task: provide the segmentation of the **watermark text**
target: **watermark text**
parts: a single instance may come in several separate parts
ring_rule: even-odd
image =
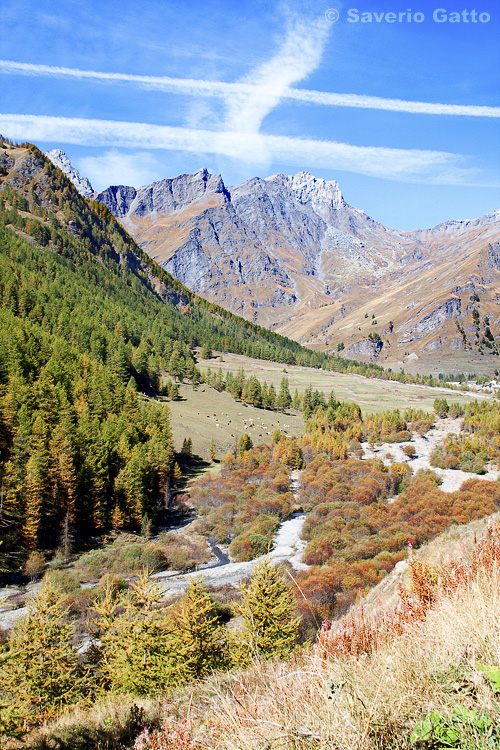
[[[346,11],[345,20],[350,23],[423,23],[427,18],[436,23],[443,23],[484,24],[490,22],[492,16],[489,12],[472,9],[466,9],[459,11],[449,11],[444,8],[435,8],[431,14],[409,8],[404,11],[394,12],[375,12],[361,11],[356,8],[351,8]],[[330,23],[335,23],[342,17],[337,9],[332,8],[325,11],[325,18]]]

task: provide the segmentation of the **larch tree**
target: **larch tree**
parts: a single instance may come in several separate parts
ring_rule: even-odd
[[[8,643],[0,652],[0,682],[2,686],[2,700],[0,706],[0,730],[11,734],[19,730],[21,734],[45,720],[56,717],[65,706],[74,704],[90,690],[84,674],[78,663],[78,655],[72,646],[74,627],[65,619],[66,611],[58,593],[48,584],[44,584],[40,592],[29,607],[28,614],[13,630]]]
[[[288,378],[284,377],[281,381],[280,385],[280,389],[277,400],[277,408],[283,411],[291,405],[292,401],[289,389],[289,383]]]
[[[226,644],[225,629],[220,623],[214,602],[199,579],[194,579],[189,582],[187,590],[180,604],[178,614],[174,616],[175,623],[179,629],[183,643],[189,654],[186,666],[192,677],[202,677],[214,669],[223,665],[226,654]]]
[[[242,598],[237,608],[239,614],[243,617],[245,629],[241,646],[248,659],[254,657],[284,659],[292,652],[297,636],[299,619],[294,617],[294,598],[288,586],[281,576],[279,570],[265,561],[255,568],[249,583],[241,586]]]
[[[148,580],[148,575],[145,571],[132,586],[131,593],[116,595],[109,583],[103,600],[96,605],[91,627],[93,643],[89,652],[89,661],[94,668],[97,681],[102,691],[120,691],[140,695],[159,695],[167,686],[184,682],[189,677],[189,651],[173,621],[159,607],[164,595],[162,590]]]

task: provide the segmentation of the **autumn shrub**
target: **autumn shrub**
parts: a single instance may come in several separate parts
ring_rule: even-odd
[[[229,547],[229,554],[234,560],[239,561],[249,560],[269,552],[272,546],[273,538],[280,524],[280,519],[276,516],[261,514],[249,524],[245,524],[245,530],[234,538]]]
[[[160,728],[152,731],[147,728],[136,738],[133,746],[133,750],[201,750],[202,746],[201,742],[195,737],[193,722],[187,717],[177,717],[169,715],[169,707],[167,703],[164,708],[164,717]]]
[[[110,545],[84,553],[77,561],[77,568],[83,578],[90,580],[97,580],[104,573],[110,573],[115,575],[128,577],[140,574],[144,569],[152,572],[169,569],[186,571],[194,568],[197,564],[207,561],[208,557],[205,542],[186,535],[181,535],[174,532],[161,533],[157,539],[149,541],[130,535],[121,535]]]
[[[38,550],[34,550],[29,553],[23,571],[25,576],[29,578],[32,582],[41,576],[45,568],[45,557],[43,553]]]
[[[439,490],[440,478],[430,470],[420,470],[412,477],[405,476],[406,487],[392,503],[384,502],[395,483],[393,472],[384,471],[378,463],[349,461],[336,463],[327,460],[322,472],[320,458],[313,460],[302,474],[302,503],[312,508],[304,523],[302,534],[307,543],[302,559],[313,568],[298,575],[297,582],[308,591],[309,605],[305,606],[297,592],[297,606],[306,623],[305,628],[310,633],[315,619],[320,619],[327,610],[335,617],[342,616],[358,595],[376,584],[405,556],[409,539],[417,547],[429,541],[453,524],[461,524],[488,516],[500,508],[500,488],[497,483],[474,480],[466,481],[458,492],[446,493]],[[332,571],[330,588],[325,590],[320,581],[328,578],[325,569]]]
[[[289,517],[294,505],[294,498],[290,488],[290,467],[287,462],[288,440],[280,438],[270,446],[258,446],[246,452],[243,457],[237,458],[231,455],[224,463],[222,472],[217,478],[205,477],[190,485],[189,503],[195,507],[202,517],[196,524],[197,529],[206,534],[210,534],[218,543],[232,544],[231,555],[237,559],[246,560],[267,552],[271,544],[276,528],[276,520],[281,521]],[[268,519],[264,524],[263,518]]]
[[[81,573],[82,578],[89,580],[96,580],[105,572],[128,576],[136,574],[145,568],[152,571],[160,569],[165,565],[165,558],[152,544],[120,538],[110,545],[84,553],[77,561],[77,568]]]
[[[409,558],[409,582],[407,586],[399,586],[399,605],[393,613],[381,610],[370,616],[365,615],[363,606],[343,617],[336,627],[326,619],[318,633],[317,644],[318,652],[325,658],[327,654],[338,656],[358,656],[371,653],[395,635],[400,636],[418,622],[423,620],[440,599],[455,592],[460,588],[464,589],[475,580],[480,572],[491,575],[500,568],[500,523],[491,522],[482,536],[473,546],[469,555],[463,554],[440,569],[433,568],[424,560]]]
[[[173,532],[163,532],[158,537],[155,543],[165,560],[165,564],[168,569],[184,571],[190,570],[203,563],[207,562],[209,558],[209,554],[205,539],[197,537],[191,534],[185,534]]]

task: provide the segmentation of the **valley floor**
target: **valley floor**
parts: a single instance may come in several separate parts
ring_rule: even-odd
[[[287,562],[296,570],[303,570],[309,567],[301,561],[302,554],[306,544],[301,538],[302,527],[305,519],[305,514],[299,513],[284,521],[275,536],[273,549],[268,556],[262,556],[247,562],[232,562],[225,556],[226,550],[221,551],[225,554],[216,556],[212,547],[213,558],[209,563],[192,572],[184,574],[170,570],[154,574],[150,576],[163,588],[166,598],[184,592],[190,579],[202,577],[205,584],[212,586],[237,586],[239,582],[249,577],[255,567],[267,557],[276,563]],[[457,491],[465,480],[473,478],[478,479],[477,475],[459,470],[443,469],[430,466],[430,457],[435,448],[451,433],[459,434],[461,427],[462,419],[445,418],[436,420],[435,427],[422,436],[414,432],[411,441],[403,443],[386,443],[372,447],[367,443],[362,444],[363,458],[381,458],[386,465],[396,462],[408,464],[414,472],[423,469],[432,468],[442,479],[441,490],[448,492]],[[0,589],[0,628],[7,630],[14,625],[17,620],[27,612],[26,607],[11,609],[7,598],[15,595],[17,591],[10,588]],[[293,495],[297,498],[300,484],[300,471],[295,471],[291,474]],[[500,470],[491,468],[480,479],[495,481],[500,477]],[[404,447],[411,444],[416,448],[416,455],[410,459],[403,451]],[[32,584],[27,590],[31,596],[36,593],[40,584]],[[179,531],[189,530],[189,524]],[[393,502],[396,498],[390,498],[388,502]],[[227,561],[220,562],[224,556]]]

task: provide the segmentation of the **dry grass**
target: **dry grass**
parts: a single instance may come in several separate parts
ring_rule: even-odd
[[[354,400],[361,406],[363,413],[377,413],[384,410],[398,408],[402,410],[412,407],[432,412],[434,399],[438,396],[445,397],[450,401],[461,403],[468,403],[474,398],[478,398],[477,393],[470,394],[443,388],[435,388],[374,379],[359,375],[333,372],[295,365],[289,365],[256,359],[242,355],[224,352],[222,363],[216,359],[208,360],[198,359],[198,366],[204,371],[209,365],[214,372],[220,367],[224,374],[229,371],[236,373],[241,366],[248,377],[255,376],[262,382],[272,383],[277,390],[284,375],[288,378],[291,394],[297,389],[301,393],[310,385],[328,395],[333,390],[339,400]]]
[[[377,637],[365,651],[360,647],[354,655],[327,634],[318,646],[303,648],[285,663],[256,663],[245,672],[221,675],[196,686],[176,707],[172,702],[168,708],[169,731],[179,723],[190,722],[189,748],[216,750],[375,750],[417,747],[409,739],[416,722],[431,710],[437,710],[444,717],[451,717],[457,704],[493,716],[498,721],[498,704],[489,684],[476,664],[500,665],[500,592],[499,545],[497,536],[491,544],[483,544],[481,555],[476,551],[444,570],[441,576],[417,562],[421,573],[408,597],[427,603],[411,618],[408,607],[400,628],[394,628],[394,615],[364,622],[357,614],[357,629],[378,627]],[[142,747],[146,750],[174,746],[155,744],[151,737]],[[480,736],[474,744],[463,743],[462,748],[481,748],[486,740]]]
[[[473,694],[476,711],[492,711],[493,705],[492,694],[474,663],[500,664],[500,576],[497,570],[493,576],[480,575],[468,588],[443,599],[431,612],[424,623],[417,623],[398,638],[388,638],[370,657],[323,657],[317,652],[303,652],[285,664],[259,663],[245,673],[207,684],[212,693],[210,710],[203,717],[205,727],[197,738],[203,748],[223,748],[227,750],[258,750],[262,748],[316,748],[320,750],[368,750],[410,747],[409,735],[419,718],[433,708],[448,716],[462,696],[452,686],[459,679]]]
[[[26,742],[12,742],[2,747],[6,750],[56,750],[123,750],[129,747],[134,738],[141,730],[144,725],[159,726],[162,706],[161,701],[130,697],[126,695],[115,696],[111,695],[90,707],[84,705],[70,710],[55,721],[48,724],[30,735]]]

